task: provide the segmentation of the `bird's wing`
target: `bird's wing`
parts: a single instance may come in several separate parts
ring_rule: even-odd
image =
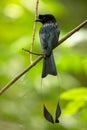
[[[55,45],[56,45],[58,41],[59,35],[60,32],[58,27],[57,24],[51,24],[50,28],[49,26],[50,30],[49,34],[50,36],[48,42],[48,44],[49,48],[53,49]]]
[[[50,53],[58,41],[59,34],[60,32],[58,28],[57,24],[52,23],[50,24],[46,24],[43,26],[42,27],[39,34],[40,34],[40,39],[42,46],[43,50],[47,50],[48,52],[49,53]]]
[[[42,47],[43,49],[47,48],[48,44],[48,40],[50,36],[50,34],[48,30],[48,27],[46,26],[42,26],[41,30],[40,28],[40,34],[39,32],[40,37],[40,41],[42,45]]]

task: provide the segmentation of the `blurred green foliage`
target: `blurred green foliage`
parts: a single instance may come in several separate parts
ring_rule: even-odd
[[[49,76],[43,80],[43,90],[41,87],[41,81],[42,61],[40,62],[27,73],[2,95],[0,97],[0,130],[34,130],[38,129],[45,130],[59,130],[57,129],[64,130],[87,130],[87,26],[86,26],[76,33],[70,38],[64,42],[64,43],[54,50],[55,59],[57,68],[59,73],[57,78],[52,76]],[[21,72],[24,68],[30,64],[29,55],[21,50],[24,48],[30,49],[32,38],[34,19],[36,0],[4,0],[0,2],[0,89],[4,87],[14,76]],[[57,19],[61,29],[61,33],[60,38],[82,22],[87,19],[87,0],[78,0],[80,1],[72,0],[40,0],[39,3],[39,13],[50,13],[54,14]],[[44,102],[46,103],[47,107],[53,115],[58,101],[59,99],[62,110],[62,114],[60,118],[60,124],[52,125],[45,120],[43,116],[43,106],[42,93],[44,98]],[[36,36],[35,40],[34,51],[40,53],[41,49],[38,32],[42,24],[38,24],[37,27]],[[33,59],[37,58],[37,56],[33,56]]]

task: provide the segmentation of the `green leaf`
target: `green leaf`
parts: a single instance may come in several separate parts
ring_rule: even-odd
[[[87,88],[83,87],[79,88],[75,88],[71,90],[67,91],[63,93],[62,93],[60,97],[61,97],[61,99],[69,100],[80,101],[86,101],[87,99]]]
[[[79,109],[84,106],[85,102],[83,101],[71,101],[73,102],[69,102],[65,108],[63,112],[65,114],[70,114],[68,115],[75,114],[77,112],[78,112]]]

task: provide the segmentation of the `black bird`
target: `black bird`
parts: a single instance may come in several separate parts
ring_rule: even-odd
[[[42,78],[46,77],[48,74],[55,75],[56,77],[57,73],[56,66],[54,61],[53,52],[54,51],[52,51],[54,47],[55,47],[58,42],[60,31],[59,27],[54,16],[50,14],[45,14],[41,15],[41,13],[36,20],[36,22],[41,22],[43,24],[39,32],[40,40],[42,47],[43,52],[44,54],[43,67],[42,74]]]

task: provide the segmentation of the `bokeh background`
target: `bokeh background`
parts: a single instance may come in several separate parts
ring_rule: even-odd
[[[54,50],[54,54],[57,68],[58,72],[58,77],[48,76],[43,80],[43,84],[41,88],[41,81],[42,61],[41,61],[27,73],[22,77],[13,85],[5,92],[0,97],[0,130],[38,130],[36,129],[45,130],[87,130],[87,25],[81,29],[57,48]],[[35,12],[36,0],[0,0],[0,89],[4,87],[10,80],[26,68],[30,63],[29,55],[21,49],[23,48],[30,49],[32,38],[33,28],[35,16]],[[60,39],[71,30],[82,22],[87,19],[87,0],[44,0],[39,0],[39,13],[50,13],[54,14],[60,26],[61,32]],[[59,124],[55,124],[53,125],[46,121],[43,116],[43,102],[46,104],[47,108],[54,117],[55,113],[56,105],[59,100],[62,111]],[[38,23],[36,33],[35,42],[33,50],[36,52],[41,53],[41,47],[38,32],[42,24]],[[33,60],[37,58],[37,56],[33,56]]]

